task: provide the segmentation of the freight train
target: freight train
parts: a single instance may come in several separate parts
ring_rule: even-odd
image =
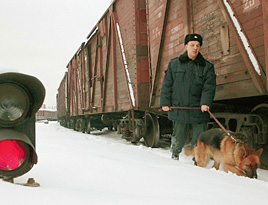
[[[262,156],[262,163],[268,168],[268,136],[267,130],[268,114],[268,39],[268,2],[260,0],[209,0],[205,1],[195,0],[114,0],[92,30],[68,63],[67,70],[60,84],[57,97],[58,107],[58,115],[61,125],[78,131],[90,133],[92,129],[100,130],[106,127],[118,130],[127,141],[136,142],[143,138],[146,145],[150,147],[159,147],[163,141],[167,140],[172,132],[172,124],[167,118],[167,113],[159,111],[160,91],[165,71],[170,60],[178,56],[184,52],[184,36],[189,33],[200,33],[203,37],[203,45],[200,51],[204,57],[214,63],[217,80],[216,96],[211,110],[220,122],[229,130],[244,133],[249,143],[255,147],[263,147],[267,149]],[[208,124],[208,128],[217,127],[216,121],[212,120]]]

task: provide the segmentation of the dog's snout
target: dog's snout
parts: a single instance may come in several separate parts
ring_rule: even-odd
[[[257,179],[257,175],[252,175],[254,176],[249,176],[249,178]]]
[[[254,173],[249,172],[245,171],[246,175],[250,178],[258,179],[257,178],[257,173],[256,172]]]

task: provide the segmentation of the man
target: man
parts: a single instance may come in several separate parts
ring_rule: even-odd
[[[172,154],[172,158],[178,160],[181,151],[187,140],[187,138],[192,132],[192,138],[191,142],[192,146],[196,145],[198,136],[207,129],[207,123],[210,119],[208,111],[212,104],[215,93],[216,83],[216,77],[213,64],[205,59],[203,57],[199,51],[202,44],[202,37],[198,34],[188,34],[185,38],[185,46],[186,52],[177,58],[171,60],[165,73],[165,74],[161,90],[160,101],[160,105],[163,111],[168,111],[168,118],[173,121],[173,130],[171,148]],[[201,107],[201,109],[173,109],[170,107]]]

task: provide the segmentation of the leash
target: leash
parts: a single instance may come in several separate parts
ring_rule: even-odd
[[[207,111],[210,115],[220,127],[232,140],[234,143],[241,143],[239,139],[239,141],[232,136],[227,130],[217,119],[210,111],[209,109],[208,111]],[[170,109],[201,109],[201,107],[170,107]]]
[[[227,130],[217,119],[210,111],[209,109],[208,111],[207,111],[210,115],[217,123],[224,132],[230,137],[231,137],[231,138],[234,143],[238,143],[238,140],[233,137]],[[241,143],[240,141],[239,143]]]

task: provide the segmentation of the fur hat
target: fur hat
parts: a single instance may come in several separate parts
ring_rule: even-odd
[[[202,46],[202,39],[201,35],[197,34],[187,34],[185,37],[185,41],[184,45],[185,45],[190,41],[197,41],[201,44],[199,45]]]

